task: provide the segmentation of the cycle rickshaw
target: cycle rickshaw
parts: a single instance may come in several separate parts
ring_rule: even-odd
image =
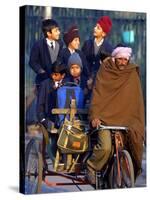
[[[34,135],[30,135],[30,140],[27,145],[26,149],[25,158],[25,178],[28,182],[28,186],[30,189],[30,193],[41,193],[41,188],[42,182],[51,187],[63,185],[89,185],[90,183],[87,179],[86,160],[91,154],[94,142],[92,142],[92,135],[97,135],[94,133],[98,130],[91,131],[87,122],[88,121],[78,120],[76,117],[77,113],[83,115],[87,114],[87,109],[78,109],[76,106],[76,100],[72,98],[69,108],[60,109],[60,108],[53,109],[53,114],[62,114],[67,116],[58,130],[58,137],[56,149],[55,156],[52,155],[52,151],[51,146],[49,140],[49,136],[48,132],[42,124],[37,123],[35,126],[39,131]],[[111,130],[112,136],[112,141],[113,147],[112,153],[108,162],[101,171],[95,173],[96,179],[96,183],[94,186],[95,189],[114,188],[125,188],[134,187],[134,171],[131,157],[127,150],[124,147],[121,134],[127,134],[128,130],[127,127],[109,126],[101,126],[97,129],[107,129]],[[72,180],[72,182],[49,182],[46,176],[58,176],[63,177],[67,179]],[[47,161],[47,157],[51,158],[53,166],[53,170],[49,170],[49,164]]]

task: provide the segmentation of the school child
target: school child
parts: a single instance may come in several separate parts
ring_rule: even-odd
[[[81,87],[84,93],[85,104],[90,100],[91,90],[91,89],[88,84],[88,77],[84,75],[83,71],[83,67],[82,62],[79,55],[77,54],[79,53],[74,52],[69,58],[68,62],[68,66],[70,75],[70,79],[69,77],[70,82],[74,82],[75,83]]]
[[[112,26],[112,21],[110,17],[108,16],[101,16],[97,21],[93,30],[93,38],[86,40],[83,45],[82,50],[82,51],[86,57],[86,61],[87,59],[89,69],[88,69],[92,78],[95,79],[95,77],[99,68],[101,63],[106,57],[111,56],[113,49],[112,45],[110,44],[107,38],[107,37],[111,30]]]
[[[44,80],[48,78],[52,71],[52,65],[60,56],[61,51],[63,47],[63,42],[59,39],[60,37],[60,31],[58,23],[53,19],[47,19],[42,21],[42,29],[44,36],[45,37],[35,42],[31,50],[30,55],[29,65],[33,70],[36,74],[35,82],[38,90],[40,83]]]
[[[56,120],[56,116],[54,115],[52,115],[51,110],[56,107],[57,90],[65,81],[66,68],[63,64],[58,61],[56,61],[52,66],[52,72],[48,79],[47,79],[41,83],[41,87],[40,88],[38,97],[37,102],[37,115],[39,122],[43,123],[47,128],[48,124],[48,121],[52,121],[54,124]]]
[[[83,73],[85,76],[89,76],[88,68],[86,58],[82,51],[80,49],[79,51],[80,41],[80,37],[78,27],[74,25],[75,26],[71,26],[68,30],[68,31],[64,33],[63,39],[65,43],[66,47],[64,48],[63,49],[61,53],[61,57],[62,61],[66,65],[68,64],[68,60],[71,55],[76,52],[79,56],[82,62],[83,72]]]

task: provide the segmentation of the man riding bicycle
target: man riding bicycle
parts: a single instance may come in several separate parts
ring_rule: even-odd
[[[112,125],[125,126],[129,128],[129,131],[127,135],[127,141],[126,145],[131,156],[133,161],[134,168],[135,174],[135,179],[141,171],[141,166],[143,149],[144,131],[144,108],[142,92],[139,74],[139,67],[135,64],[130,63],[130,58],[132,53],[132,49],[119,44],[114,50],[111,57],[105,59],[102,64],[97,74],[96,81],[95,85],[93,89],[93,94],[89,111],[89,117],[92,127],[94,128],[98,127],[101,123],[107,125]],[[111,134],[109,130],[104,130],[98,132],[97,144],[94,146],[92,155],[87,161],[88,177],[89,181],[93,184],[95,184],[95,171],[100,171],[108,160],[111,152]]]

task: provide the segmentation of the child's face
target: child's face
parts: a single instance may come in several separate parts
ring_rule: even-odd
[[[60,36],[60,31],[58,27],[56,27],[52,29],[51,32],[47,32],[48,39],[54,40],[58,40]]]
[[[70,70],[70,74],[75,78],[80,76],[81,74],[81,69],[79,65],[73,64],[72,66],[71,64]]]
[[[94,37],[98,38],[101,37],[102,38],[106,36],[105,32],[103,30],[99,24],[96,24],[94,28],[94,29],[93,33]]]
[[[59,81],[61,81],[65,76],[65,74],[56,73],[52,73],[51,76],[54,82]]]
[[[73,39],[71,43],[70,42],[68,47],[74,50],[79,49],[80,41],[79,37],[77,37]]]

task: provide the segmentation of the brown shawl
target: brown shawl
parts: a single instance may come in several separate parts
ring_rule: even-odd
[[[130,128],[128,142],[129,146],[129,150],[131,154],[134,161],[135,175],[141,167],[142,155],[143,150],[144,128],[144,108],[143,99],[140,81],[138,70],[138,66],[132,64],[128,64],[124,70],[119,70],[111,58],[109,58],[104,61],[99,70],[96,79],[95,88],[94,86],[93,93],[89,115],[90,120],[95,118],[99,118],[104,124],[111,125],[115,125],[126,126]]]

